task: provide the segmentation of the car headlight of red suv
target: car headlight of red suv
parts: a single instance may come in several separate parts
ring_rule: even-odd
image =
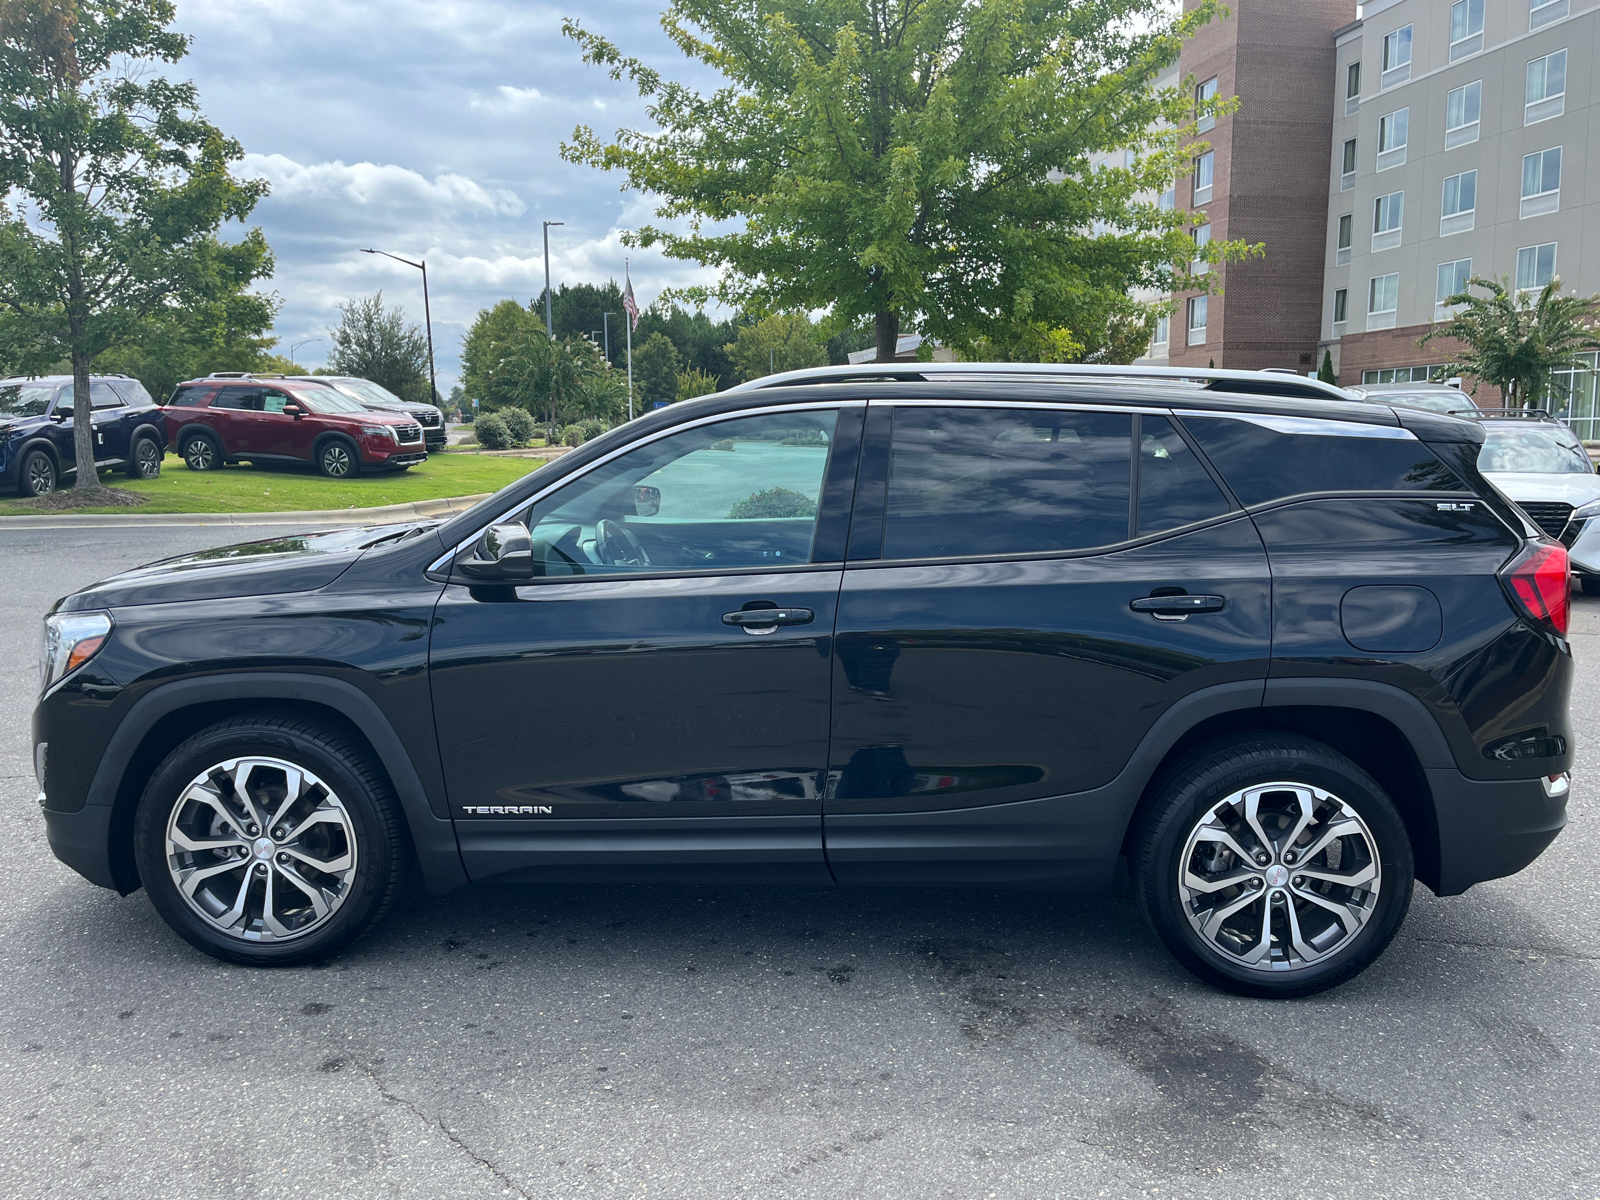
[[[370,425],[363,425],[360,430],[367,435],[386,439],[392,443],[397,444],[399,440],[396,430],[391,426],[381,425],[376,426]]]

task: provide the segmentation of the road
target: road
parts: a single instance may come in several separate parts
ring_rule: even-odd
[[[1181,971],[1133,913],[1126,886],[1090,898],[970,891],[759,890],[742,888],[485,888],[410,901],[350,952],[318,968],[262,971],[226,966],[194,952],[159,921],[141,893],[123,899],[86,883],[50,856],[36,804],[26,720],[37,688],[38,617],[53,598],[115,570],[174,552],[253,536],[238,528],[0,532],[0,800],[10,835],[0,845],[0,1020],[0,1194],[19,1197],[907,1197],[1595,1197],[1600,1194],[1600,903],[1593,873],[1600,842],[1588,801],[1596,767],[1600,600],[1577,600],[1579,772],[1568,830],[1530,870],[1443,902],[1422,888],[1389,954],[1352,984],[1307,1001],[1273,1004],[1220,995]]]

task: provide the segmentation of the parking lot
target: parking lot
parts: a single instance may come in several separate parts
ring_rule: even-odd
[[[1349,986],[1308,1000],[1273,1004],[1215,993],[1178,968],[1136,916],[1125,884],[1108,895],[718,888],[483,888],[410,900],[349,953],[320,967],[266,972],[223,965],[187,947],[138,894],[123,899],[86,883],[50,855],[35,800],[27,720],[37,689],[39,617],[55,597],[118,569],[186,550],[284,532],[238,528],[0,529],[0,684],[7,699],[0,735],[1,868],[11,881],[0,904],[0,1195],[77,1197],[1118,1197],[1600,1197],[1600,897],[1593,869],[1600,843],[1589,805],[1600,681],[1600,599],[1575,598],[1577,771],[1568,830],[1530,870],[1442,902],[1423,888],[1389,953]]]

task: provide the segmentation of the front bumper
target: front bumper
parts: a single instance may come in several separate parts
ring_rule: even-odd
[[[1575,534],[1570,533],[1562,539],[1568,546],[1569,557],[1572,567],[1580,573],[1587,575],[1600,575],[1600,518],[1572,522],[1579,527]]]
[[[385,451],[363,448],[363,465],[375,469],[397,469],[401,467],[417,465],[426,462],[428,456],[426,450],[413,443]]]
[[[1460,895],[1474,884],[1515,874],[1529,865],[1551,844],[1567,822],[1566,808],[1569,791],[1564,788],[1552,796],[1541,779],[1486,781],[1469,779],[1456,769],[1428,769],[1426,773],[1433,796],[1439,836],[1439,881],[1434,890],[1441,896]]]

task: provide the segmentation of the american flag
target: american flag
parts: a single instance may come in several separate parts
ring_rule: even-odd
[[[631,274],[627,279],[623,300],[623,306],[628,315],[630,322],[630,329],[636,330],[639,320],[639,310],[631,284]]]

